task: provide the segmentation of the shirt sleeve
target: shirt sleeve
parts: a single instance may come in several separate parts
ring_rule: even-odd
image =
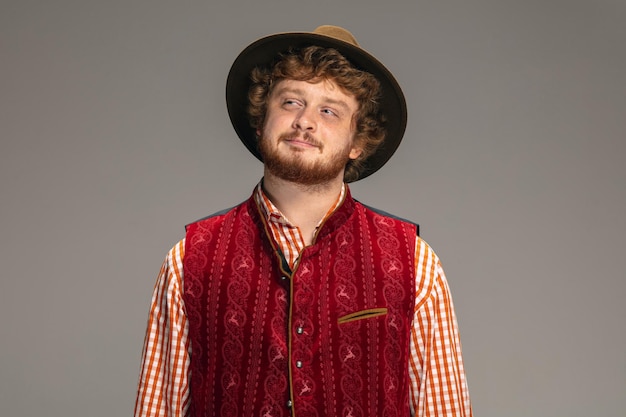
[[[462,358],[461,346],[456,317],[450,292],[443,269],[437,256],[427,244],[418,237],[416,248],[416,301],[411,334],[409,367],[411,412],[414,416],[421,417],[447,416],[464,417],[472,417],[472,411]]]
[[[135,417],[184,417],[187,413],[189,397],[189,382],[190,347],[188,337],[188,325],[182,297],[182,263],[184,248],[184,239],[170,250],[161,268],[153,293],[143,349],[140,376],[134,413]]]

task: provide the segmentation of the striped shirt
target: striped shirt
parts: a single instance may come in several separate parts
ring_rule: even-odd
[[[463,364],[457,322],[450,293],[443,269],[437,256],[421,238],[417,237],[415,258],[416,288],[413,322],[411,330],[410,357],[407,367],[410,383],[409,401],[412,415],[420,417],[458,416],[471,417],[472,412]],[[163,416],[174,417],[186,417],[190,402],[189,387],[189,372],[191,349],[188,333],[188,324],[183,301],[183,260],[185,243],[183,239],[169,251],[161,269],[154,289],[142,355],[142,362],[135,411],[135,417]],[[288,221],[264,194],[259,183],[254,196],[269,224],[272,237],[292,268],[305,244],[299,229]],[[346,195],[344,186],[337,200],[318,226],[340,206]]]
[[[261,183],[258,184],[254,197],[267,221],[270,226],[270,231],[274,240],[282,251],[283,255],[291,268],[293,268],[300,252],[306,247],[304,238],[301,233],[299,228],[295,226],[283,215],[262,190]],[[345,197],[345,184],[342,185],[341,191],[337,199],[323,218],[317,223],[316,232],[319,227],[341,204]]]

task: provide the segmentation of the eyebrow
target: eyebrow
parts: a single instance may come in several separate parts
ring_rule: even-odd
[[[289,87],[283,87],[276,90],[272,93],[278,96],[287,93],[291,93],[299,95],[304,95],[304,91],[302,89]],[[333,105],[337,105],[343,108],[344,110],[348,111],[351,109],[345,101],[341,100],[334,99],[326,96],[322,96],[322,101]]]

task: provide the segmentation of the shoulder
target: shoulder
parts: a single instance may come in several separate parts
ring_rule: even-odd
[[[201,218],[185,225],[186,236],[189,238],[190,235],[211,233],[212,230],[215,230],[230,219],[231,220],[245,213],[251,213],[252,209],[255,204],[252,197],[249,199],[242,202],[235,206],[221,210],[207,216]]]
[[[433,249],[425,240],[418,236],[416,239],[416,266],[418,270],[423,273],[428,273],[428,275],[436,275],[442,273],[441,263],[439,258]]]
[[[356,205],[362,208],[367,215],[375,217],[379,217],[402,223],[409,227],[414,229],[417,236],[419,236],[419,224],[411,220],[401,217],[380,209],[364,204],[356,199],[355,201]]]
[[[174,267],[180,264],[184,256],[185,246],[185,237],[179,241],[175,245],[171,247],[166,256],[165,265],[169,267]]]
[[[182,288],[183,270],[183,261],[185,249],[185,239],[182,239],[173,246],[171,248],[167,253],[160,272],[156,287],[159,292],[174,294],[175,293],[179,293]]]
[[[197,225],[207,224],[214,223],[228,216],[236,213],[241,210],[242,207],[246,206],[250,202],[246,201],[232,207],[224,209],[203,217],[185,225],[185,229],[188,230],[190,226]]]
[[[448,282],[440,259],[430,245],[419,237],[416,240],[415,264],[416,278],[416,308],[420,308],[425,303],[434,303],[442,301],[448,303],[450,298]]]

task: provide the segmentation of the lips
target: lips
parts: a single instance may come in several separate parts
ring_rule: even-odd
[[[317,147],[317,145],[310,141],[304,140],[305,139],[293,138],[289,138],[291,139],[287,139],[284,141],[294,145]]]
[[[301,136],[297,135],[290,134],[284,135],[280,137],[280,141],[284,141],[296,146],[308,146],[312,147],[321,148],[321,143],[319,142],[309,134],[305,134]]]

